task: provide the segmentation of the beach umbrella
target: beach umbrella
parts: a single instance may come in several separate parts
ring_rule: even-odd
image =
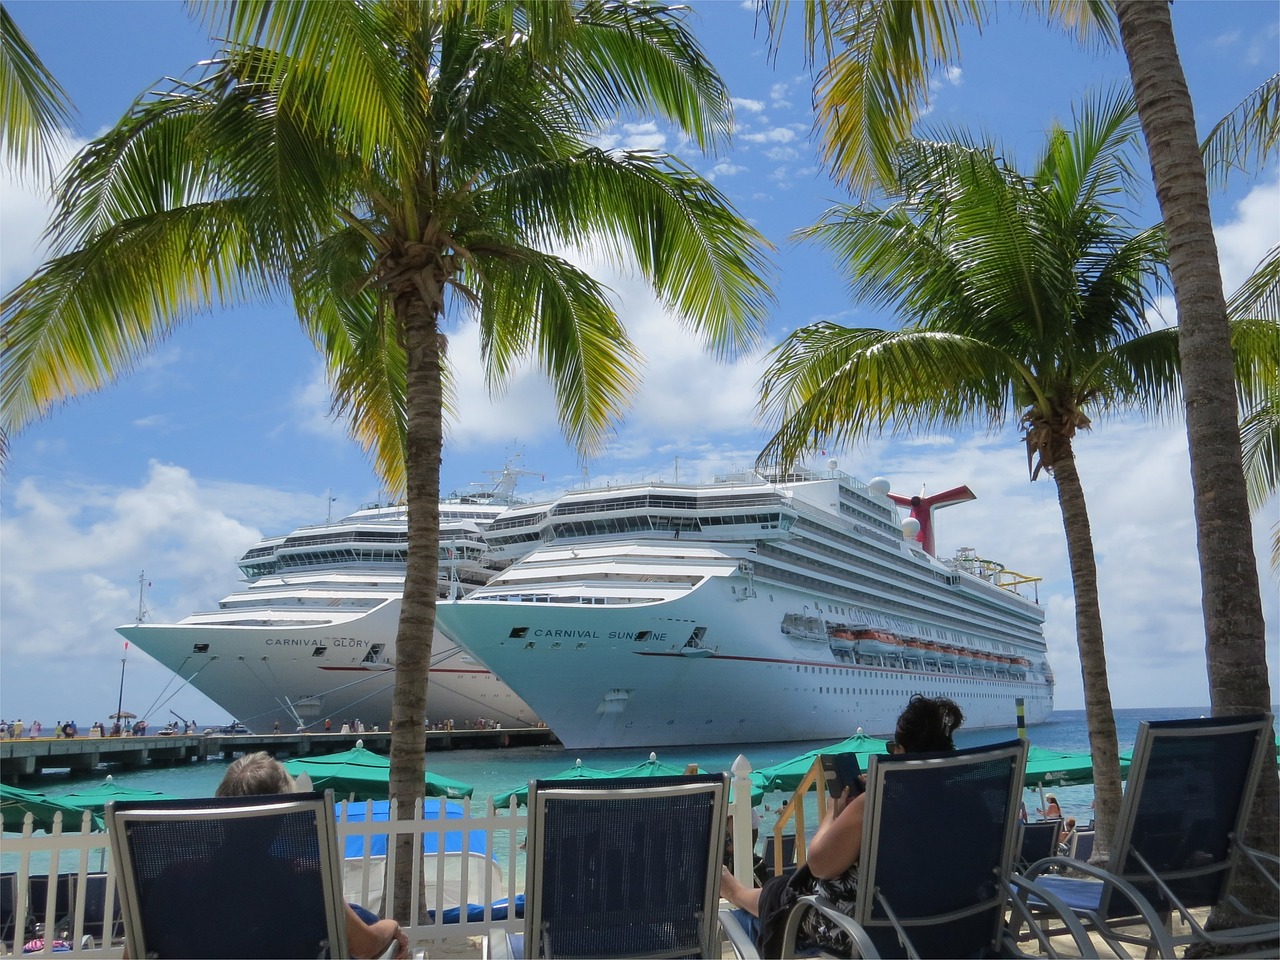
[[[1091,754],[1086,751],[1057,751],[1031,745],[1029,749],[1024,785],[1029,788],[1050,786],[1059,787],[1093,783],[1093,763]],[[1120,754],[1120,770],[1122,778],[1127,776],[1131,754]]]
[[[136,719],[137,715],[134,713],[126,711],[121,711],[123,712],[113,713],[108,715],[108,719]]]
[[[58,798],[63,803],[82,810],[87,809],[101,815],[107,802],[125,800],[174,800],[178,797],[157,791],[127,787],[115,783],[109,774],[103,782],[62,796]]]
[[[390,801],[384,799],[351,803],[345,801],[334,804],[337,822],[373,822],[389,820]],[[346,859],[364,857],[365,834],[352,832],[346,837],[343,855]],[[486,831],[482,829],[467,830],[467,851],[484,856],[487,852]],[[463,830],[444,832],[445,854],[460,854],[463,849]],[[384,858],[387,854],[387,834],[370,834],[369,838],[369,856]],[[423,833],[423,853],[427,855],[439,854],[440,835],[430,830]],[[423,820],[437,820],[441,818],[441,804],[437,801],[423,803]],[[444,819],[465,819],[462,804],[445,801]]]
[[[753,771],[751,777],[753,783],[759,783],[765,791],[794,792],[812,767],[818,755],[852,753],[856,755],[864,772],[868,767],[870,755],[886,753],[888,741],[866,736],[860,732],[852,737],[837,743],[811,750],[796,757]]]
[[[284,763],[285,770],[295,777],[303,773],[308,774],[316,791],[332,789],[336,795],[344,797],[354,794],[357,800],[384,800],[388,798],[390,763],[388,758],[366,749],[359,739],[354,748],[337,753],[289,760]],[[470,797],[474,791],[474,786],[427,771],[425,776],[426,796],[454,799]]]
[[[50,798],[41,793],[7,785],[0,784],[0,812],[3,822],[3,830],[9,832],[22,832],[25,814],[30,813],[33,817],[33,829],[52,832],[55,814],[62,813],[62,832],[80,832],[84,809],[64,803],[61,799]],[[96,815],[91,818],[93,830],[102,829],[102,820]]]
[[[583,765],[580,757],[572,767],[553,775],[536,778],[540,780],[553,781],[592,780],[613,777],[613,773]],[[508,807],[513,797],[519,806],[527,805],[528,791],[528,782],[522,786],[494,796],[493,801],[495,809]]]

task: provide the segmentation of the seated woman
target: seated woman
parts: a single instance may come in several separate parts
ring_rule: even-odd
[[[223,779],[215,791],[216,797],[230,797],[279,794],[295,792],[295,782],[280,762],[265,752],[260,751],[243,755],[229,765]],[[399,960],[408,956],[408,940],[399,923],[392,919],[380,919],[369,910],[346,903],[345,908],[345,924],[349,951],[355,958],[383,956],[394,941],[397,945],[395,957]]]
[[[1045,798],[1045,806],[1037,809],[1036,813],[1045,819],[1061,819],[1063,814],[1055,795],[1051,794],[1047,794]]]
[[[760,921],[755,926],[756,945],[762,957],[779,957],[783,951],[782,937],[788,913],[801,896],[817,893],[833,901],[839,910],[850,912],[856,898],[857,865],[861,851],[866,793],[850,800],[848,788],[831,805],[808,846],[807,863],[789,876],[773,877],[761,888],[747,888],[727,870],[722,870],[722,896]],[[946,697],[929,698],[916,694],[898,718],[894,740],[887,745],[890,754],[954,750],[953,733],[963,723],[963,714],[958,705]],[[849,945],[843,933],[816,911],[809,912],[803,922],[801,949],[816,947],[846,953]]]

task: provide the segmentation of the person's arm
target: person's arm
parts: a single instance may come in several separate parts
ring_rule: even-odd
[[[863,818],[866,794],[861,794],[851,801],[847,799],[848,788],[835,800],[831,812],[824,818],[807,849],[807,863],[811,872],[818,878],[831,879],[839,876],[859,860],[862,838]]]
[[[407,935],[403,931],[399,923],[392,919],[383,919],[371,924],[366,924],[355,912],[349,904],[345,904],[345,920],[349,953],[355,958],[374,958],[381,957],[394,941],[398,944],[395,954],[396,960],[402,960],[409,956]]]

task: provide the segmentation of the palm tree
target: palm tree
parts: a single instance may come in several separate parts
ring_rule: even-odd
[[[1076,629],[1094,768],[1099,840],[1107,838],[1119,812],[1121,786],[1117,740],[1108,683],[1095,560],[1084,490],[1075,464],[1074,437],[1097,417],[1134,409],[1154,416],[1170,412],[1179,394],[1175,328],[1149,329],[1145,317],[1165,255],[1159,229],[1133,231],[1125,225],[1123,199],[1132,180],[1127,158],[1138,139],[1132,100],[1114,95],[1087,104],[1079,113],[1075,130],[1050,129],[1043,157],[1028,176],[1005,167],[994,146],[909,140],[899,145],[894,202],[884,207],[839,205],[800,235],[833,249],[857,299],[893,309],[905,323],[901,330],[849,329],[825,322],[796,331],[775,350],[763,381],[762,408],[778,428],[761,457],[789,461],[814,445],[843,445],[880,432],[1017,423],[1025,441],[1032,480],[1042,470],[1054,477],[1063,520],[1076,603]]]
[[[292,295],[299,319],[328,362],[335,404],[391,489],[407,491],[409,556],[397,639],[390,792],[405,806],[423,795],[427,679],[435,617],[439,483],[447,378],[443,322],[452,315],[477,321],[489,382],[499,388],[516,361],[531,356],[552,379],[563,429],[585,456],[599,449],[636,383],[638,360],[608,290],[560,252],[578,247],[640,271],[663,302],[719,351],[745,347],[758,335],[769,303],[763,240],[707,182],[669,155],[598,148],[593,142],[608,124],[634,110],[660,115],[701,148],[725,142],[732,122],[727,93],[687,26],[682,9],[651,0],[536,3],[375,2],[278,4],[249,0],[225,7],[225,49],[198,78],[142,101],[77,159],[60,187],[50,234],[55,256],[4,301],[5,362],[0,381],[5,426],[19,428],[67,397],[113,380],[175,327],[204,309],[283,290]],[[396,915],[409,916],[410,856],[398,858]]]
[[[1264,624],[1241,457],[1235,388],[1231,380],[1231,339],[1204,183],[1204,170],[1196,150],[1194,113],[1173,36],[1168,5],[1147,0],[1028,0],[1023,4],[1086,39],[1113,42],[1122,35],[1170,248],[1169,265],[1178,312],[1188,436],[1201,573],[1210,693],[1214,714],[1267,712],[1272,702],[1266,658]],[[818,130],[833,177],[857,190],[891,178],[894,146],[907,135],[926,98],[931,74],[954,61],[962,26],[985,24],[996,7],[978,0],[806,0],[803,8],[806,51],[823,64],[815,88]],[[1260,799],[1251,818],[1249,841],[1274,854],[1280,843],[1280,786],[1275,776],[1263,776]],[[778,43],[790,5],[784,0],[763,0],[772,43]]]

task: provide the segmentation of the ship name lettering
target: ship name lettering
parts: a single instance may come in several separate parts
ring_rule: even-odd
[[[547,629],[535,629],[533,632],[535,636],[541,637],[571,639],[582,638],[599,639],[597,631],[591,630]]]

